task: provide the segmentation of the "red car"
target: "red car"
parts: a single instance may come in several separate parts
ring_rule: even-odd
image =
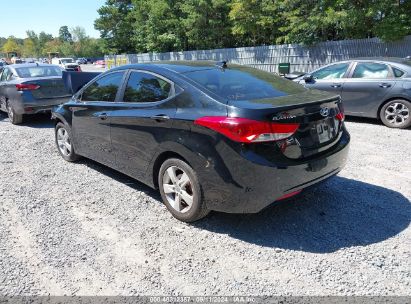
[[[94,64],[95,65],[99,66],[103,66],[104,68],[105,64],[105,60],[97,60],[99,61],[95,61]]]

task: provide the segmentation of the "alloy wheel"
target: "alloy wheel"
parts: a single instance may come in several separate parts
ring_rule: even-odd
[[[385,109],[385,117],[388,122],[393,125],[401,125],[403,124],[409,119],[410,115],[410,109],[404,104],[400,102],[396,102],[391,104]]]
[[[163,189],[167,200],[171,207],[180,213],[184,213],[188,212],[191,208],[193,204],[194,198],[192,183],[187,173],[179,167],[175,166],[171,166],[164,172],[163,179]]]
[[[59,128],[57,132],[57,141],[60,152],[65,156],[69,156],[71,152],[72,148],[70,139],[69,134],[66,129],[62,128]]]

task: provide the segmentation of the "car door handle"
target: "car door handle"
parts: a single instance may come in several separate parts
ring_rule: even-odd
[[[102,113],[97,116],[102,120],[106,120],[108,117],[107,113]]]
[[[157,115],[151,116],[151,119],[155,120],[159,122],[166,121],[170,119],[170,117],[164,114],[161,114]]]
[[[383,88],[387,88],[391,87],[391,84],[385,83],[381,83],[380,82],[379,87]]]
[[[341,84],[339,83],[334,83],[330,86],[333,88],[337,88],[341,87]]]

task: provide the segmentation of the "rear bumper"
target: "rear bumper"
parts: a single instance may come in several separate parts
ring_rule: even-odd
[[[68,97],[63,97],[46,99],[34,100],[36,99],[28,100],[24,100],[20,102],[16,102],[14,105],[15,112],[18,114],[35,114],[45,112],[50,112],[54,106],[62,104],[66,102],[70,99],[70,96],[66,96]]]
[[[227,170],[223,175],[221,170],[216,170],[216,166],[210,170],[198,172],[203,186],[204,198],[208,208],[216,211],[234,213],[257,213],[283,196],[303,189],[318,183],[338,173],[344,166],[347,160],[350,138],[348,133],[345,129],[338,142],[332,148],[313,159],[297,162],[270,164],[263,165],[254,161],[256,157],[250,153],[241,153],[225,148],[222,157]],[[216,172],[220,171],[220,173],[212,173],[212,169]]]

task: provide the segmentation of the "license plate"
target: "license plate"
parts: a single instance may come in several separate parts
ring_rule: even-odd
[[[332,126],[326,122],[328,121],[322,121],[316,125],[317,133],[320,144],[321,143],[327,142],[333,138],[334,130],[333,126]]]

